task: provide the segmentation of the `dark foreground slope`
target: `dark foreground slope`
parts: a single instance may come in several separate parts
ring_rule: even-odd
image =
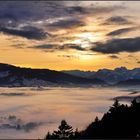
[[[102,119],[100,121],[97,116],[95,120],[95,121],[90,124],[85,130],[81,131],[75,130],[77,131],[73,131],[72,126],[68,125],[66,121],[63,120],[58,128],[58,130],[53,132],[52,134],[48,133],[46,137],[46,139],[90,139],[133,139],[140,138],[140,102],[137,102],[135,98],[131,103],[131,105],[130,106],[124,105],[120,105],[117,100],[114,103],[112,107],[110,107],[109,111],[103,115]]]
[[[30,86],[34,85],[38,86],[45,85],[57,84],[58,85],[67,84],[65,85],[74,84],[103,84],[105,83],[101,80],[97,79],[88,79],[75,76],[74,76],[60,72],[52,70],[44,69],[40,69],[22,68],[11,65],[5,64],[0,63],[0,86],[8,86],[6,85],[13,86]]]
[[[127,139],[134,139],[139,137],[140,135],[140,103],[136,103],[136,100],[133,100],[132,103],[133,104],[129,107],[125,105],[118,105],[120,104],[116,101],[112,107],[111,107],[107,113],[105,113],[102,119],[94,122],[89,125],[86,130],[83,131],[83,136],[82,134],[81,138],[91,138],[110,139],[122,139],[120,138]]]

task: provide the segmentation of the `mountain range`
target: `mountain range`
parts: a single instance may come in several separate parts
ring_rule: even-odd
[[[80,77],[72,75],[57,71],[53,70],[45,69],[39,69],[23,68],[7,64],[0,63],[0,86],[61,86],[66,85],[70,86],[79,85],[101,85],[105,84],[105,82],[99,79],[95,78],[92,79]]]
[[[0,63],[0,86],[49,86],[83,86],[100,85],[104,86],[109,85],[125,86],[132,85],[140,85],[140,68],[137,68],[130,70],[124,67],[117,68],[113,70],[105,69],[101,69],[96,72],[94,71],[82,71],[78,70],[58,71],[46,69],[40,69],[24,68],[11,65],[2,63]]]
[[[102,80],[108,84],[111,85],[132,85],[130,84],[135,85],[140,84],[140,68],[136,68],[131,70],[126,69],[128,68],[122,67],[118,67],[120,68],[117,68],[113,70],[105,69],[101,69],[96,72],[94,71],[82,71],[76,70],[66,71],[62,71],[65,73],[81,77],[85,78],[92,79],[96,78]]]

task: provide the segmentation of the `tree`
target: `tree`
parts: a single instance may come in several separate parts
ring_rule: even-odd
[[[116,112],[116,109],[117,111],[120,106],[120,104],[118,100],[116,99],[111,107],[110,106],[109,112],[112,112],[110,113]]]
[[[75,130],[73,139],[78,139],[80,136],[80,131],[79,133],[78,128],[75,129],[77,130]]]
[[[45,140],[52,138],[51,137],[51,136],[50,132],[48,132],[45,138]]]
[[[72,126],[71,126],[68,124],[67,123],[65,120],[62,120],[61,123],[61,125],[59,126],[57,131],[54,131],[52,135],[53,135],[53,137],[60,139],[68,139],[72,137],[73,135],[73,130]]]
[[[99,117],[98,119],[97,115],[94,122],[99,122]]]
[[[134,98],[131,102],[131,106],[135,107],[137,104],[136,98]]]
[[[118,100],[116,99],[113,105],[114,108],[118,108],[120,105]]]

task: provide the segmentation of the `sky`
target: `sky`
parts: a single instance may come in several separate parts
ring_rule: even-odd
[[[23,67],[40,68],[44,68],[56,70],[74,70],[95,71],[106,68],[112,69],[123,66],[132,69],[140,66],[140,26],[140,1],[6,1],[4,2],[0,1],[0,62]]]

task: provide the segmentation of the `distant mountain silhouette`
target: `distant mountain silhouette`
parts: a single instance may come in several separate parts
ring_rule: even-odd
[[[66,125],[64,126],[63,127],[62,122],[60,126],[59,126],[58,130],[53,132],[52,134],[50,133],[48,133],[45,139],[88,139],[140,139],[140,102],[138,102],[135,98],[131,103],[131,105],[130,106],[122,104],[119,103],[118,100],[115,100],[114,104],[111,106],[108,112],[104,114],[101,120],[99,120],[97,116],[94,121],[94,122],[91,123],[86,129],[82,131],[78,131],[78,129],[76,129],[76,131],[67,131],[67,124],[69,126],[66,121],[65,123]],[[61,131],[59,128],[63,128]],[[73,130],[71,125],[71,130]]]
[[[86,78],[91,78],[91,76],[93,76],[95,72],[93,71],[87,71],[73,70],[64,70],[61,72],[65,73],[76,76]]]
[[[108,85],[115,86],[113,85],[119,86],[123,86],[140,85],[140,68],[136,68],[132,70],[129,70],[124,67],[114,69],[114,70],[103,69],[96,71],[98,72],[90,71],[81,71],[77,70],[67,71],[58,71],[46,69],[39,69],[25,68],[17,67],[12,65],[0,63],[0,86],[80,86],[103,85]]]
[[[117,68],[113,70],[105,69],[101,69],[96,72],[94,71],[84,71],[76,70],[62,71],[62,72],[77,76],[86,78],[91,79],[97,78],[98,79],[102,80],[111,85],[115,85],[119,83],[119,85],[125,85],[125,82],[127,86],[128,82],[133,85],[138,84],[136,85],[140,85],[140,68],[136,68],[131,70],[128,70],[128,69],[124,67],[119,67],[121,68]],[[124,80],[124,84],[123,82]]]
[[[0,86],[43,86],[60,85],[78,85],[82,84],[84,87],[84,85],[93,84],[106,84],[101,80],[96,78],[94,79],[89,79],[76,76],[74,76],[60,72],[52,70],[46,69],[37,69],[25,68],[17,67],[12,65],[0,63]]]

